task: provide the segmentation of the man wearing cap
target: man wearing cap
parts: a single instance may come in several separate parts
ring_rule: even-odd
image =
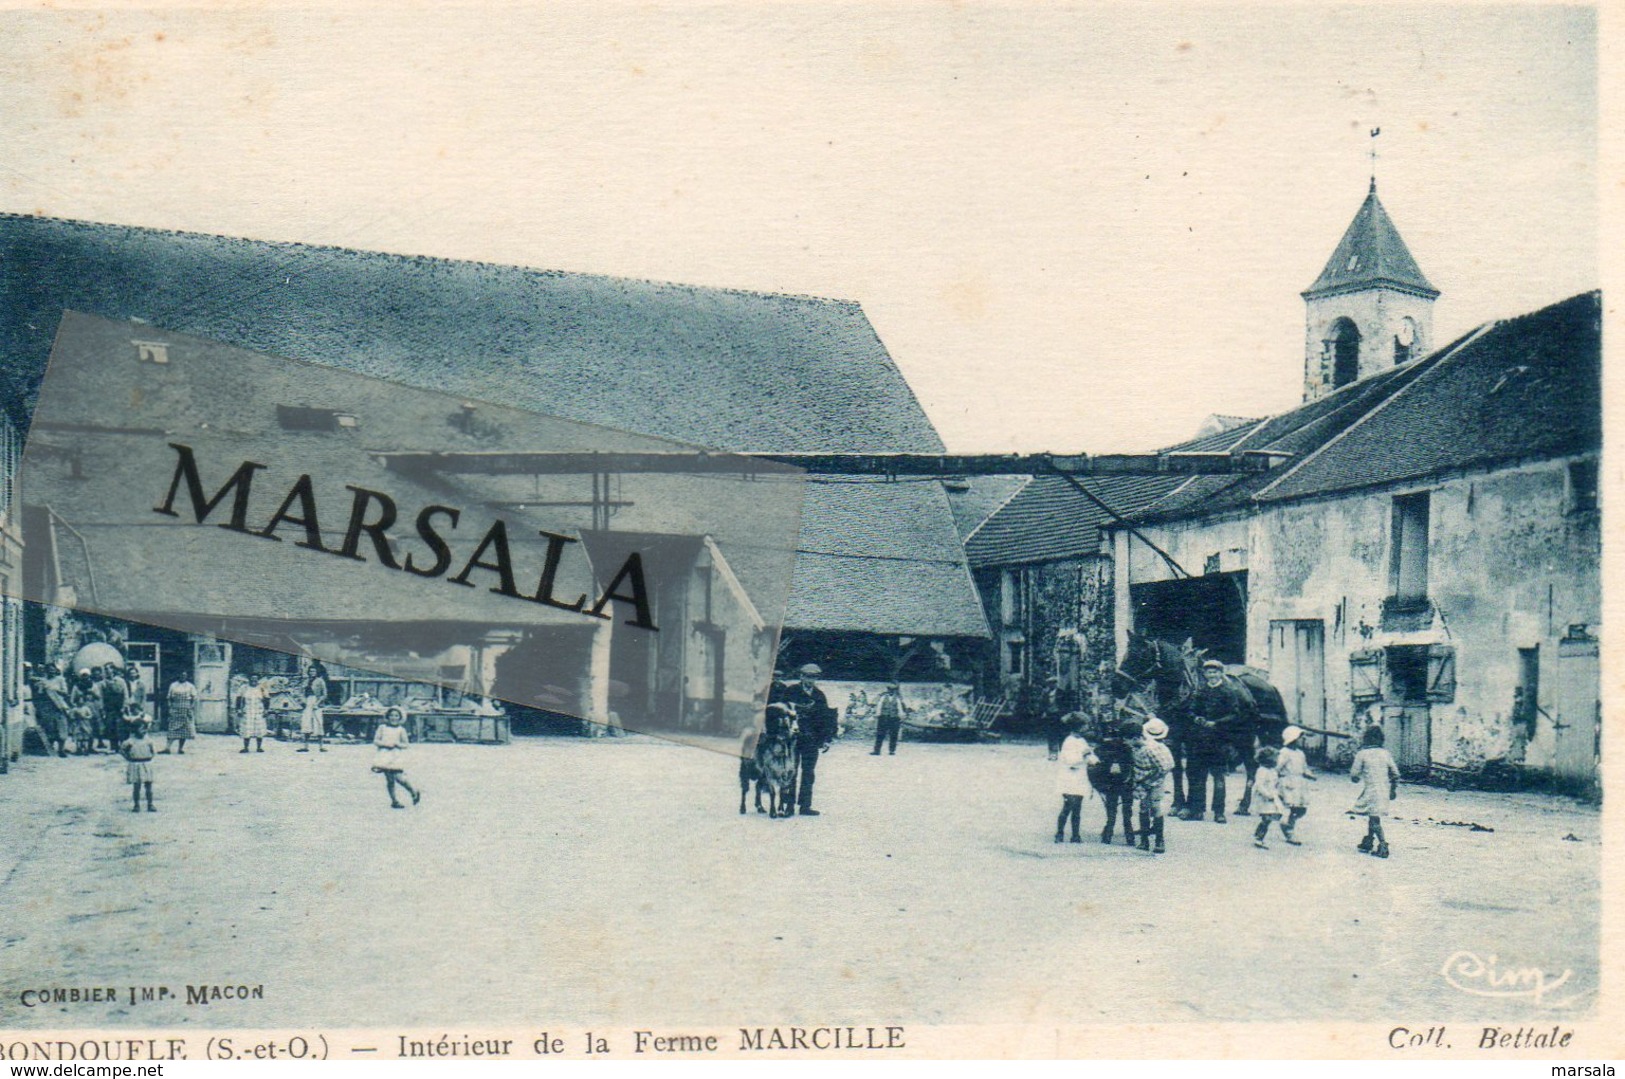
[[[1210,659],[1203,663],[1203,684],[1192,697],[1190,704],[1191,723],[1187,738],[1187,801],[1185,811],[1179,815],[1182,820],[1204,820],[1208,778],[1212,778],[1213,790],[1211,805],[1216,823],[1225,823],[1226,775],[1229,768],[1228,752],[1244,731],[1251,745],[1251,698],[1243,699],[1245,692],[1228,678],[1221,661]]]
[[[822,673],[819,665],[808,663],[800,668],[800,680],[783,694],[783,702],[794,706],[798,725],[797,750],[800,777],[797,801],[800,814],[804,816],[821,815],[811,805],[817,763],[821,753],[834,739],[836,732],[836,716],[825,695],[813,680]]]

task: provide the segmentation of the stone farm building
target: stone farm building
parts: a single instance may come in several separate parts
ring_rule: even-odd
[[[493,265],[0,214],[0,400],[25,429],[63,312],[150,324],[154,339],[172,332],[454,395],[684,444],[734,452],[941,452],[940,439],[857,303],[667,284]],[[808,476],[804,485],[799,538],[782,628],[787,659],[818,661],[832,677],[882,677],[923,641],[933,644],[915,676],[949,678],[978,665],[988,632],[942,483],[853,482],[852,478]],[[684,685],[640,685],[634,709],[670,725],[734,731],[737,708],[707,710],[700,699],[712,691],[684,678]],[[572,706],[599,720],[607,718],[606,672],[583,658],[584,684]],[[324,404],[288,384],[268,406],[320,410]],[[194,635],[183,644],[165,642],[164,662],[185,666],[205,639]],[[44,622],[39,619],[33,649],[46,648]]]
[[[1203,478],[1134,518],[1135,528],[1191,574],[1184,577],[1125,528],[1112,529],[1119,624],[1173,639],[1189,636],[1224,657],[1267,668],[1298,722],[1354,736],[1367,723],[1381,723],[1401,769],[1411,774],[1488,773],[1510,781],[1518,770],[1568,788],[1590,790],[1597,784],[1601,729],[1598,653],[1602,616],[1598,463],[1601,446],[1600,295],[1587,294],[1480,329],[1423,359],[1362,379],[1251,429],[1238,448],[1282,450],[1294,455],[1267,475],[1229,483]],[[1352,739],[1329,739],[1329,756],[1347,759]]]
[[[1600,296],[1583,294],[1523,316],[1483,326],[1440,349],[1432,346],[1431,304],[1438,293],[1421,273],[1373,188],[1322,273],[1305,295],[1307,336],[1303,406],[1264,420],[1225,419],[1185,448],[1275,454],[1276,465],[1261,476],[1083,480],[1097,502],[1056,477],[1034,479],[971,534],[967,546],[998,649],[994,679],[1030,699],[1053,673],[1077,696],[1102,698],[1129,631],[1194,643],[1220,659],[1268,669],[1298,723],[1348,736],[1381,722],[1402,768],[1412,774],[1470,775],[1510,784],[1523,776],[1571,789],[1594,790],[1601,748],[1598,640],[1602,618],[1598,463],[1601,447]],[[1334,761],[1352,755],[1352,738],[1322,737],[1309,744]]]

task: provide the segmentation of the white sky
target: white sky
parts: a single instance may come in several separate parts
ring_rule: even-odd
[[[1435,339],[1597,286],[1595,16],[1585,9],[1373,6],[1229,7],[763,3],[715,7],[570,5],[317,11],[0,13],[0,209],[859,300],[952,450],[1139,450],[1188,437],[1208,412],[1260,415],[1297,404],[1304,348],[1301,299],[1366,193],[1368,127],[1382,126],[1379,190],[1422,268],[1440,290]]]

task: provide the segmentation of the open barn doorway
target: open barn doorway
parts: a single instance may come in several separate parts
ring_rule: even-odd
[[[1139,584],[1132,587],[1133,628],[1143,635],[1178,642],[1190,639],[1196,647],[1206,649],[1208,656],[1235,665],[1246,661],[1246,572],[1211,574],[1199,577]]]

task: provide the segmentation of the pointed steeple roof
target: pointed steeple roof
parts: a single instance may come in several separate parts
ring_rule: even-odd
[[[1440,294],[1424,276],[1377,196],[1376,185],[1373,178],[1368,195],[1318,278],[1302,295],[1306,299],[1321,295],[1361,290],[1374,287],[1390,287],[1432,298]]]

